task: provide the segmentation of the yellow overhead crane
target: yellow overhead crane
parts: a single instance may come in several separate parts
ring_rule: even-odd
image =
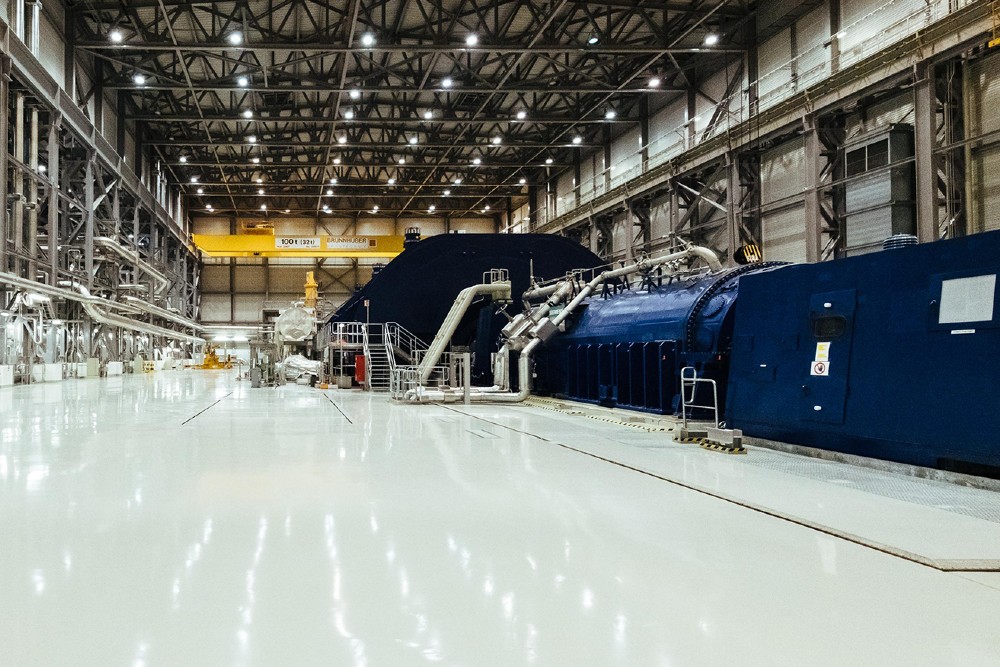
[[[213,235],[193,234],[195,246],[207,255],[214,257],[242,257],[373,258],[392,259],[403,251],[405,237],[401,235],[386,235],[306,236],[244,234],[230,235]]]

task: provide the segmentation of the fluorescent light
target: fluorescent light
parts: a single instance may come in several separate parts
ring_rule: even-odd
[[[718,44],[720,39],[719,35],[715,33],[708,33],[704,40],[704,44],[709,47],[714,46]]]
[[[357,100],[360,99],[361,95],[361,91],[358,89],[351,89],[349,93],[349,97],[353,100]]]
[[[364,33],[361,38],[362,45],[366,47],[370,47],[374,46],[375,42],[375,36],[371,33]]]
[[[470,47],[475,47],[478,43],[478,36],[474,33],[467,35],[465,41],[466,45]]]
[[[448,88],[452,87],[453,83],[453,79],[449,77],[445,77],[441,82],[442,87],[447,88]]]
[[[661,80],[656,77],[650,78],[647,83],[647,86],[651,88],[655,88],[660,86]]]
[[[132,79],[134,83],[141,86],[146,83],[146,76],[138,72],[133,75]]]
[[[240,87],[246,87],[249,85],[249,81],[248,77],[244,76],[240,76],[237,80],[237,85]]]
[[[591,45],[595,45],[596,44],[600,41],[599,38],[596,33],[591,35],[588,39],[587,43]]]
[[[124,36],[121,30],[117,29],[112,29],[108,36],[111,42],[116,43],[120,43],[124,40]]]
[[[240,45],[243,41],[243,37],[239,30],[228,35],[227,40],[230,44],[235,45]]]
[[[248,109],[242,112],[243,117],[246,119],[252,119],[253,115],[253,114],[252,110]]]

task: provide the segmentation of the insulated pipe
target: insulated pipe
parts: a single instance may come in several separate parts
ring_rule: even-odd
[[[137,297],[126,295],[124,300],[139,309],[148,313],[199,331],[204,331],[206,327],[195,322],[183,316],[147,302]]]
[[[165,275],[150,264],[140,258],[138,251],[133,251],[123,246],[116,240],[110,237],[97,237],[93,239],[95,245],[107,248],[111,250],[127,261],[134,263],[137,268],[155,280],[161,286],[154,291],[158,293],[168,288],[170,284],[170,280]]]
[[[60,281],[59,286],[73,288],[85,299],[77,299],[91,318],[97,322],[135,331],[198,344],[205,343],[204,339],[154,325],[138,322],[132,319],[109,313],[102,312],[95,302],[110,306],[110,302],[93,298],[85,286],[65,281]]]

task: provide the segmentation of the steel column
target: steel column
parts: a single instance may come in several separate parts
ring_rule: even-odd
[[[927,61],[915,67],[914,104],[914,136],[916,183],[916,209],[918,242],[924,243],[937,240],[939,236],[937,218],[938,210],[937,191],[937,174],[935,148],[936,140],[936,87],[934,67]]]

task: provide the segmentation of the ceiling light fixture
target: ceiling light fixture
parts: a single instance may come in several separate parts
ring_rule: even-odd
[[[545,163],[546,165],[550,165],[553,163],[553,159],[550,157],[551,158],[546,158]]]
[[[648,80],[647,85],[650,88],[655,88],[660,87],[661,81],[658,77],[654,77]]]
[[[345,135],[340,135],[337,140],[339,144],[343,145],[347,143],[348,139],[349,138]]]
[[[332,196],[334,193],[333,189],[327,189],[326,191],[326,195],[328,196]]]
[[[580,136],[574,136],[572,140],[573,145],[578,145],[582,143],[582,137]]]
[[[379,210],[379,205],[373,205],[373,212],[378,212]]]
[[[516,119],[519,120],[525,120],[525,119],[527,115],[526,111],[522,110],[519,110],[516,114]]]
[[[352,110],[346,110],[344,114],[345,119],[350,120],[354,119],[354,111]]]
[[[452,87],[453,83],[453,79],[449,77],[445,77],[441,82],[442,87],[444,88],[448,88]]]
[[[410,145],[416,145],[418,142],[418,138],[415,136],[411,137],[410,137],[408,141]]]
[[[266,204],[262,204],[260,207],[261,212],[262,211],[266,211],[267,210],[267,206]]]
[[[198,182],[198,177],[193,176],[191,177],[190,178],[190,183],[194,184]]]
[[[249,120],[253,118],[253,111],[249,109],[245,109],[242,113],[243,118]]]
[[[481,158],[477,158],[479,157],[473,159],[472,164],[477,166],[481,164]]]
[[[389,178],[387,182],[390,186],[395,184],[396,183],[396,179],[394,178]]]
[[[121,43],[124,39],[124,35],[121,30],[117,29],[112,29],[109,34],[109,38],[112,43]]]
[[[719,43],[720,39],[719,35],[715,33],[708,33],[704,40],[704,45],[710,47],[715,46]]]
[[[260,158],[258,157],[253,157],[250,161],[254,164],[259,164],[260,162]]]
[[[198,188],[197,190],[197,194],[201,195],[204,194],[204,189],[202,188]]]
[[[256,179],[256,183],[260,184],[261,183],[263,182],[263,178],[259,177],[257,178]]]
[[[593,32],[586,42],[590,45],[596,45],[600,40],[597,34]]]
[[[330,184],[332,185],[336,185],[338,183],[338,179],[336,178],[331,178],[330,180]]]
[[[490,210],[490,206],[485,204],[484,211],[488,211]]]
[[[180,156],[179,161],[182,164],[187,162],[187,157],[185,156]]]
[[[502,138],[499,136],[495,136],[491,139],[491,143],[494,145],[500,145],[502,142]]]
[[[369,32],[362,35],[361,40],[362,45],[369,48],[375,45],[375,36]]]
[[[247,138],[249,143],[253,144],[257,142],[257,137],[254,135],[249,135]]]
[[[526,183],[526,179],[524,178],[519,179],[519,185],[525,185]]]
[[[245,76],[240,76],[237,80],[237,85],[240,87],[247,87],[249,84],[249,78]]]
[[[426,120],[431,120],[433,117],[433,112],[428,110],[424,112],[423,117]]]
[[[461,184],[462,183],[462,179],[461,178],[457,178],[453,180],[453,184],[457,186]]]
[[[617,114],[615,110],[611,109],[610,109],[605,112],[604,117],[607,120],[612,120],[616,118]]]
[[[338,157],[333,159],[333,164],[336,165],[340,165],[341,163],[341,158]]]
[[[261,188],[257,191],[259,195],[263,195],[265,194],[265,190],[262,188]]]
[[[436,209],[436,206],[432,204],[432,205],[429,206],[428,211],[429,213],[433,213]]]
[[[443,191],[443,195],[446,196],[450,196],[451,192],[449,189],[447,189]]]
[[[361,95],[361,91],[358,89],[351,89],[349,93],[349,95],[350,99],[355,100],[356,100],[360,99]]]
[[[132,79],[134,83],[140,86],[144,85],[146,83],[147,79],[145,75],[138,72],[133,75]]]
[[[238,31],[228,34],[227,40],[230,44],[235,46],[240,45],[243,41],[243,35]]]
[[[465,40],[465,44],[469,47],[475,47],[478,43],[478,36],[474,33],[467,35]]]
[[[400,165],[404,165],[406,161],[405,158],[399,158],[397,162]]]

